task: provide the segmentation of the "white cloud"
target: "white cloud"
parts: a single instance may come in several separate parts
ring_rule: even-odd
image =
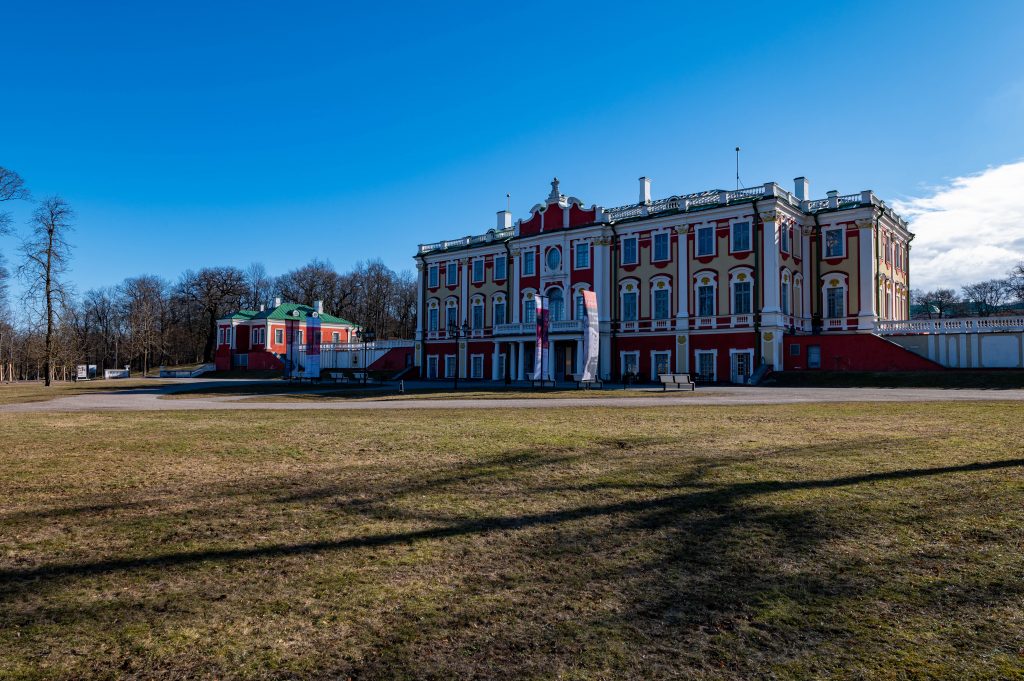
[[[892,202],[893,208],[911,223],[911,229],[916,235],[911,248],[911,287],[916,288],[958,287],[976,281],[1005,277],[1011,267],[1024,260],[1024,160],[988,169],[976,175],[955,178],[946,185],[934,188],[931,195]]]

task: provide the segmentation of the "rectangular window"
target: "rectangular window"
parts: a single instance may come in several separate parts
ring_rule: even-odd
[[[622,354],[622,371],[623,375],[628,374],[637,375],[639,372],[639,352],[626,352]]]
[[[623,305],[623,313],[622,317],[623,321],[635,321],[638,319],[637,300],[637,292],[633,291],[634,292],[625,292],[622,297]]]
[[[714,255],[715,249],[715,230],[714,226],[706,226],[697,228],[696,233],[696,255],[699,257]]]
[[[494,270],[493,277],[495,281],[504,281],[507,277],[506,268],[507,262],[507,258],[505,254],[501,255],[495,256],[494,261]]]
[[[484,308],[483,303],[473,304],[472,313],[472,328],[475,330],[482,330],[484,327]]]
[[[698,286],[698,316],[711,316],[715,314],[715,303],[714,296],[715,290],[713,286],[708,285]]]
[[[752,284],[748,281],[743,282],[738,282],[733,285],[734,295],[734,314],[750,314],[751,310],[751,294]]]
[[[332,343],[339,343],[340,341],[340,333],[338,332],[332,332]]]
[[[821,368],[821,348],[817,345],[809,345],[808,347],[807,360],[808,368]]]
[[[652,380],[656,379],[658,375],[663,375],[671,373],[670,364],[670,352],[655,352],[652,357],[653,373]]]
[[[485,271],[483,258],[478,258],[473,260],[472,265],[472,281],[475,283],[482,283],[484,280],[484,273]]]
[[[669,312],[669,289],[656,289],[654,293],[654,319],[668,319],[670,315]]]
[[[301,345],[304,341],[304,334],[302,330],[298,330],[296,333],[296,343]]]
[[[458,267],[456,263],[452,262],[446,264],[446,286],[456,286],[458,283]]]
[[[492,324],[502,324],[506,323],[506,305],[502,300],[494,304],[494,318]]]
[[[279,345],[283,344],[284,338],[284,329],[277,328],[274,332],[274,340],[275,344]]]
[[[435,354],[427,357],[427,379],[436,379],[438,376],[438,358]]]
[[[483,379],[484,363],[484,355],[471,355],[471,370],[470,377],[476,379]]]
[[[575,312],[574,319],[578,320],[582,320],[586,319],[586,313],[584,301],[582,294],[577,294],[575,298]]]
[[[586,242],[576,243],[574,251],[575,255],[575,263],[574,267],[577,269],[585,269],[590,267],[590,245]]]
[[[751,250],[751,245],[750,222],[737,222],[732,225],[732,252],[742,252]]]
[[[535,252],[531,250],[523,253],[521,265],[521,272],[522,276],[532,276],[535,272]]]
[[[840,258],[844,256],[843,228],[833,228],[824,230],[825,250],[825,258]]]
[[[437,264],[429,265],[428,272],[428,288],[437,288],[439,285],[439,267]]]
[[[458,315],[457,306],[451,305],[446,308],[446,330],[458,325]]]
[[[445,378],[454,378],[456,374],[456,355],[445,355],[445,362],[444,366],[445,374]]]
[[[696,351],[697,369],[697,379],[701,382],[714,382],[716,379],[715,353],[711,352]]]
[[[786,253],[790,253],[790,231],[788,227],[784,226],[781,228],[780,241],[780,247],[782,252]]]
[[[800,350],[801,346],[796,343],[792,343],[794,344],[790,344],[790,356],[798,357],[801,353]]]
[[[652,261],[656,262],[667,261],[669,258],[669,246],[670,244],[668,232],[660,232],[653,235],[653,246]]]
[[[788,282],[781,282],[781,306],[783,314],[788,315],[790,314],[790,287]]]
[[[536,301],[531,299],[524,302],[524,312],[523,321],[527,324],[536,324]]]
[[[844,289],[840,287],[830,287],[826,290],[827,304],[827,314],[828,318],[840,318],[845,317],[845,310]]]
[[[627,237],[622,239],[622,247],[621,264],[626,265],[631,265],[638,264],[637,243],[637,237]]]
[[[432,308],[428,310],[428,331],[432,331],[434,332],[438,331],[439,314],[439,310],[436,308]]]

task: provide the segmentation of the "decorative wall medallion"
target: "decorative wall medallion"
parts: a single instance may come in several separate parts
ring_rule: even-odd
[[[739,275],[738,273],[737,279],[740,281],[745,281],[747,277],[748,276],[744,273],[740,273]]]
[[[829,283],[830,287],[835,287],[839,286],[840,283],[838,279],[831,279]]]
[[[662,289],[664,289],[666,285],[664,281],[659,281],[657,285],[657,288]]]
[[[706,285],[710,283],[710,279],[708,277],[704,277],[701,279],[701,283],[704,285]]]
[[[633,285],[631,284],[627,284],[626,287],[626,291],[632,291],[633,289]]]
[[[687,341],[686,337],[684,336],[681,336],[677,337],[677,343],[680,345],[685,345]]]
[[[772,332],[767,332],[763,334],[763,339],[767,342],[768,342],[772,341],[774,337],[774,333]]]

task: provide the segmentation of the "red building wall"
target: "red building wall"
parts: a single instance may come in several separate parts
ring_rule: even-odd
[[[785,336],[784,363],[786,372],[807,370],[807,346],[818,345],[821,349],[821,368],[816,370],[835,371],[923,371],[944,370],[943,366],[874,334],[842,334],[828,335]],[[799,354],[794,355],[791,350],[794,345],[799,346]]]

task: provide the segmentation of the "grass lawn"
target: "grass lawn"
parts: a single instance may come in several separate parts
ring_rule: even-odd
[[[45,387],[42,381],[24,381],[12,383],[0,383],[0,404],[8,404],[46,401],[57,398],[92,392],[105,392],[126,391],[167,385],[167,382],[158,379],[131,378],[127,379],[112,379],[74,382],[70,381],[61,381],[53,382],[50,387]]]
[[[0,414],[0,678],[667,678],[839,678],[922,679],[1024,678],[1024,446],[1020,405],[1003,403],[920,403],[613,409],[600,407],[541,411],[223,412]]]

